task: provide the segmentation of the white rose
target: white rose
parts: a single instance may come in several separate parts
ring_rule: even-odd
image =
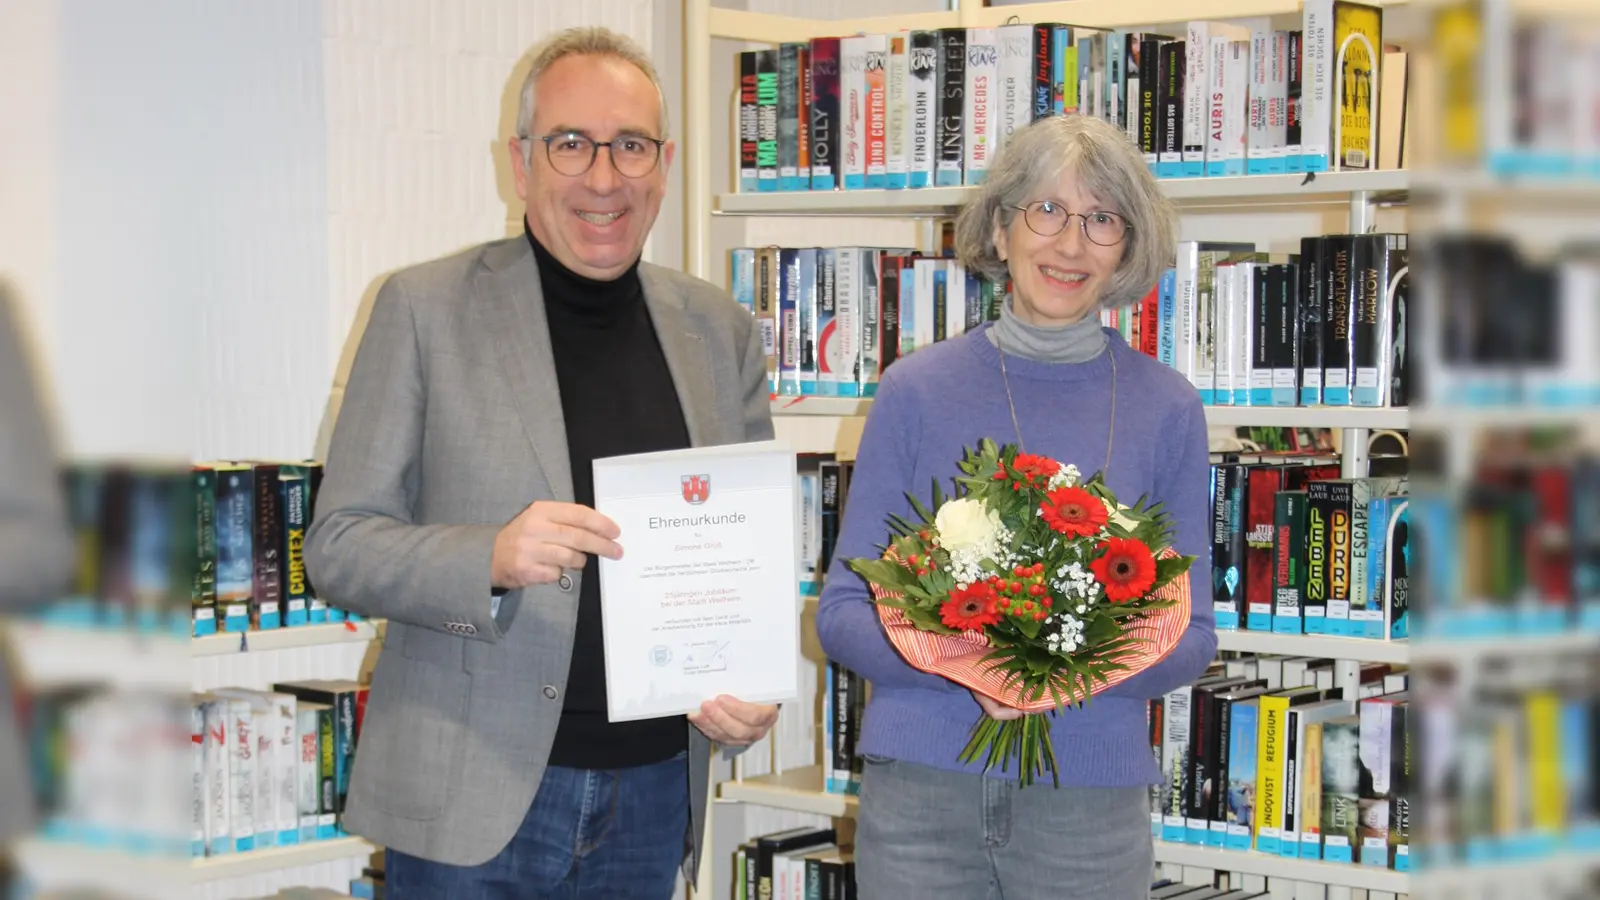
[[[999,514],[985,506],[982,502],[971,498],[959,498],[947,502],[938,509],[934,523],[941,546],[947,551],[954,554],[970,548],[992,545],[1002,526]]]

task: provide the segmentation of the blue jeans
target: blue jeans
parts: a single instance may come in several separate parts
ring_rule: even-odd
[[[429,861],[389,850],[385,862],[386,897],[398,900],[671,900],[687,850],[689,811],[687,754],[680,754],[667,762],[618,770],[583,770],[548,767],[523,823],[509,843],[495,857],[482,865],[463,867]]]
[[[1015,785],[1015,766],[1006,776],[996,777],[945,771],[912,763],[868,757],[862,778],[855,845],[856,883],[862,900],[909,898],[920,900],[1146,900],[1155,871],[1146,787],[1054,787],[1048,780],[1024,790]]]

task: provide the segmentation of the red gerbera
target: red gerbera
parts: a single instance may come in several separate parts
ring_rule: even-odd
[[[1031,483],[1036,479],[1042,482],[1046,482],[1060,471],[1061,467],[1060,463],[1046,456],[1023,453],[1019,453],[1015,458],[1011,467],[1018,477]]]
[[[940,608],[941,621],[949,627],[961,630],[976,630],[1000,621],[1001,616],[997,608],[997,595],[993,587],[986,582],[979,582],[953,592]]]
[[[1071,536],[1091,536],[1098,533],[1107,520],[1107,512],[1104,503],[1083,488],[1069,487],[1050,491],[1041,505],[1042,516],[1051,529],[1059,533]]]
[[[1143,543],[1135,539],[1114,537],[1102,543],[1099,548],[1105,552],[1090,563],[1090,568],[1096,578],[1104,587],[1108,601],[1114,603],[1122,603],[1142,598],[1154,584],[1156,573],[1155,559],[1150,549]]]

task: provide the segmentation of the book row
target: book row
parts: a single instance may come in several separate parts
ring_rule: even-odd
[[[1407,673],[1385,664],[1363,664],[1354,697],[1333,684],[1333,661],[1275,656],[1248,656],[1214,663],[1202,678],[1150,701],[1148,709],[1151,748],[1165,778],[1151,790],[1151,833],[1160,840],[1297,858],[1351,863],[1407,871],[1410,867],[1412,760]]]
[[[237,854],[348,836],[341,822],[367,698],[367,686],[344,680],[295,680],[271,684],[270,690],[222,688],[185,697],[82,689],[43,692],[25,699],[21,714],[44,839],[138,854],[197,858]]]
[[[838,831],[832,828],[812,828],[803,826],[758,836],[740,845],[734,853],[734,900],[856,900],[854,849],[850,843],[841,841]]]
[[[1249,244],[1183,241],[1177,246],[1177,265],[1164,276],[1156,292],[1156,358],[1188,376],[1208,406],[1403,406],[1410,400],[1410,356],[1407,345],[1409,273],[1406,234],[1312,235],[1301,239],[1299,254],[1268,254]]]
[[[319,462],[217,461],[188,465],[72,464],[64,471],[64,489],[78,550],[77,572],[70,592],[41,615],[54,624],[100,628],[174,631],[199,636],[359,620],[359,616],[331,606],[318,596],[305,567],[303,549],[323,470]]]
[[[1430,551],[1419,558],[1428,587],[1416,623],[1429,639],[1462,639],[1600,632],[1600,458],[1592,452],[1567,453],[1534,445],[1505,442],[1494,447],[1494,456],[1480,461],[1457,489],[1420,491],[1412,500],[1412,517]]]
[[[1268,254],[1249,244],[1185,241],[1176,246],[1176,262],[1138,304],[1101,312],[1101,323],[1118,331],[1129,345],[1187,376],[1208,406],[1400,406],[1409,401],[1411,370],[1408,336],[1409,273],[1406,234],[1314,235],[1302,239],[1298,254]],[[946,240],[938,253],[883,247],[744,247],[729,252],[731,294],[757,319],[773,395],[873,398],[887,366],[918,349],[957,336],[999,316],[1010,285],[981,277],[952,256]]]
[[[275,683],[269,691],[221,689],[194,696],[191,718],[191,735],[196,795],[190,826],[192,831],[191,854],[211,856],[347,835],[341,822],[367,698],[368,687],[353,681],[318,680]]]
[[[1211,466],[1211,590],[1216,629],[1316,634],[1374,639],[1408,638],[1410,552],[1407,480],[1402,477],[1342,478],[1339,465],[1315,458],[1284,463],[1245,463],[1226,456]]]
[[[1528,406],[1578,412],[1600,407],[1600,245],[1573,243],[1532,258],[1512,236],[1480,233],[1441,235],[1418,243],[1414,250],[1419,302],[1425,304],[1416,346],[1427,371],[1426,400],[1432,404],[1453,407]]]
[[[1040,118],[1083,114],[1108,121],[1128,136],[1158,177],[1232,176],[1378,168],[1380,88],[1394,83],[1393,115],[1404,118],[1404,62],[1398,80],[1386,81],[1382,8],[1348,0],[1310,0],[1297,29],[1274,28],[1270,18],[1189,22],[1182,33],[1095,31],[1057,22],[820,37],[737,54],[737,189],[742,192],[921,188],[980,184],[1014,131]]]
[[[1496,175],[1514,177],[1600,179],[1600,120],[1592,112],[1600,101],[1600,83],[1593,74],[1600,70],[1600,35],[1560,18],[1520,17],[1508,3],[1464,3],[1442,6],[1432,20],[1431,45],[1439,83],[1447,88],[1438,92],[1440,121],[1449,125],[1436,130],[1441,163],[1483,168]]]

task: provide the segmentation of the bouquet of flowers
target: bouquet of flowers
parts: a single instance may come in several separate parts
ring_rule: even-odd
[[[960,462],[953,495],[945,496],[935,481],[931,510],[911,496],[919,522],[891,515],[892,537],[881,558],[847,560],[849,567],[869,582],[879,615],[896,650],[916,668],[941,675],[1025,714],[1005,721],[983,716],[959,759],[969,763],[986,755],[985,770],[1018,760],[1022,786],[1047,770],[1060,786],[1048,720],[1061,708],[1084,706],[1093,695],[1166,657],[1186,629],[1189,611],[1188,571],[1195,557],[1180,556],[1171,549],[1171,523],[1159,504],[1123,506],[1097,475],[1084,480],[1075,466],[985,440]]]

